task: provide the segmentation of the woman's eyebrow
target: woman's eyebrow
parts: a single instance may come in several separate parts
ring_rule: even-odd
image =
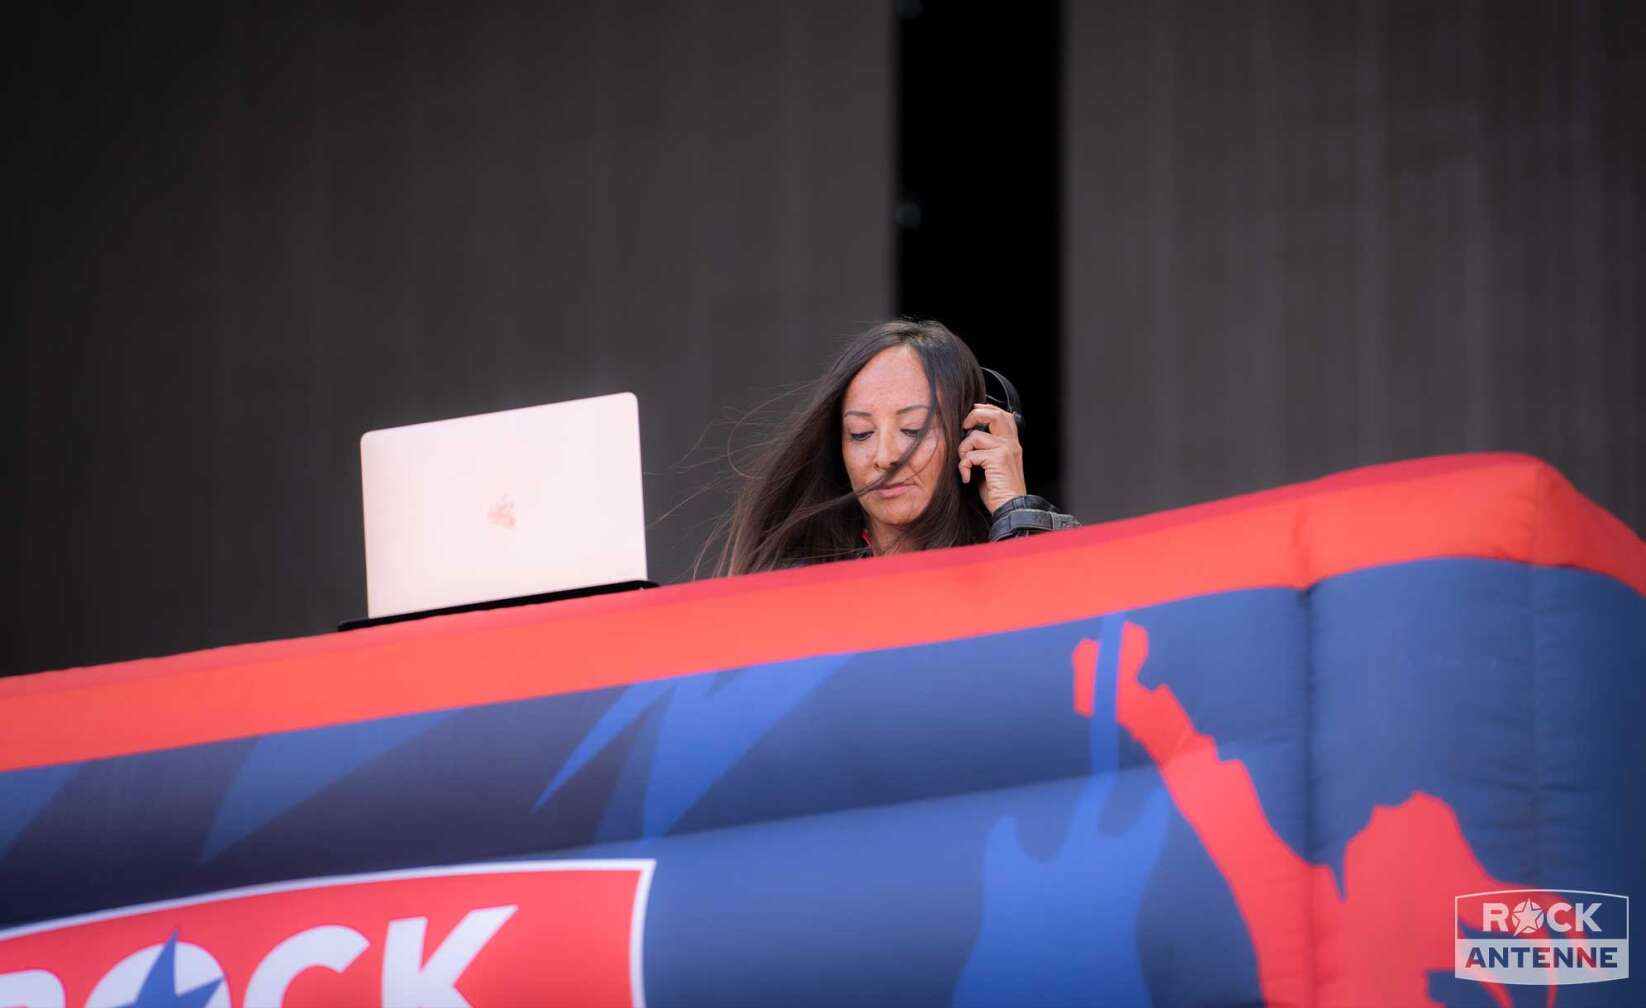
[[[897,416],[911,411],[923,409],[930,409],[929,404],[915,404],[901,408],[895,412]],[[860,410],[845,410],[842,416],[854,416],[873,417],[869,412]]]

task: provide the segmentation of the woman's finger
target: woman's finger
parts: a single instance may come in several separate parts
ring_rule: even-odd
[[[1002,444],[994,446],[976,447],[961,451],[959,455],[964,483],[967,470],[974,468],[981,468],[987,471],[998,468],[1003,469],[1009,468],[1015,455],[1010,445]]]
[[[970,472],[974,469],[982,469],[986,473],[1004,463],[1006,453],[1000,446],[990,448],[977,448],[966,450],[960,454],[959,467],[963,482],[969,482]]]
[[[962,482],[970,484],[970,475],[981,468],[983,477],[978,486],[985,507],[992,510],[1008,500],[1026,493],[1023,481],[1020,450],[1014,443],[997,447],[968,449],[961,457]]]
[[[990,425],[992,431],[993,425],[999,421],[1000,410],[991,404],[975,404],[963,420],[963,428],[973,428],[980,424]]]
[[[958,444],[958,449],[961,453],[982,448],[997,448],[1006,445],[1005,439],[989,431],[973,430]]]
[[[975,405],[963,422],[963,427],[974,427],[980,423],[988,424],[990,433],[1013,440],[1017,440],[1018,434],[1015,416],[1000,407],[987,403],[980,403]]]
[[[963,464],[972,467],[981,468],[986,471],[1002,464],[1005,460],[1005,452],[1001,447],[973,449],[964,453],[962,457]]]

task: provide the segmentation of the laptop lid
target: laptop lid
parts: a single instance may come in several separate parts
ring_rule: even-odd
[[[371,618],[647,578],[637,400],[631,392],[591,398],[371,431],[360,438],[369,614]]]

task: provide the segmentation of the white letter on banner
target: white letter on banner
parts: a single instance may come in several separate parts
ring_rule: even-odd
[[[28,970],[19,972],[0,974],[0,1005],[11,1006],[18,1008],[64,1008],[66,997],[62,984],[54,974],[44,970]]]
[[[426,917],[399,919],[390,922],[385,942],[382,981],[382,1003],[385,1008],[471,1008],[455,987],[455,983],[473,959],[517,909],[515,905],[473,910],[464,917],[427,961],[423,962],[423,945],[428,921]]]
[[[1490,932],[1495,930],[1508,932],[1507,920],[1509,908],[1503,903],[1483,902],[1482,907],[1483,931]]]
[[[1564,933],[1570,930],[1571,925],[1562,923],[1557,920],[1557,914],[1571,911],[1573,906],[1564,902],[1553,902],[1546,913],[1546,921],[1550,929],[1556,932]]]
[[[1593,919],[1593,914],[1601,907],[1602,903],[1585,903],[1579,902],[1576,908],[1577,918],[1575,922],[1585,933],[1597,933],[1601,930]]]
[[[368,940],[354,929],[338,925],[325,925],[304,930],[286,939],[269,952],[253,973],[244,998],[244,1008],[279,1008],[289,985],[301,972],[314,967],[323,967],[340,974],[369,946]]]

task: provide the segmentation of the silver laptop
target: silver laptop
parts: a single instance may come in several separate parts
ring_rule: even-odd
[[[371,619],[588,587],[646,580],[646,563],[637,398],[630,392],[372,431],[361,437],[368,612]]]

